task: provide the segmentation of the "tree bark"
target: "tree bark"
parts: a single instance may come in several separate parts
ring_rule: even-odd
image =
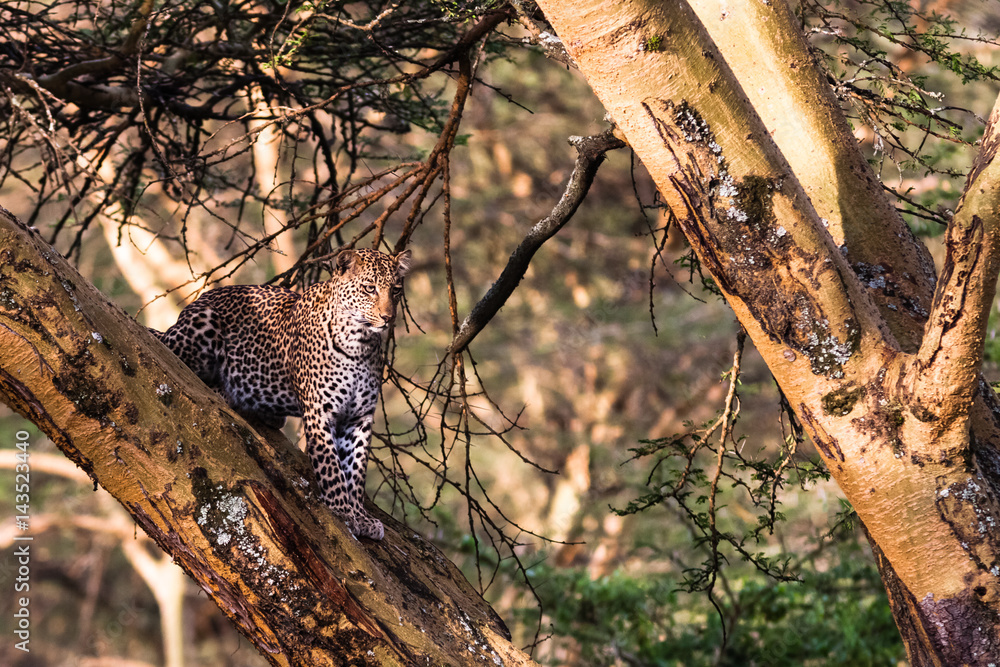
[[[387,533],[383,542],[356,541],[321,503],[307,458],[274,431],[262,438],[144,329],[106,299],[37,235],[0,207],[0,399],[40,427],[95,483],[104,486],[167,553],[212,597],[260,652],[274,665],[430,665],[535,664],[510,643],[506,626],[454,566],[434,547],[382,513]]]
[[[828,231],[864,284],[903,350],[911,353],[918,347],[934,293],[936,269],[924,245],[917,241],[885,194],[881,183],[870,169],[830,87],[825,71],[815,62],[793,12],[784,1],[769,3],[728,3],[723,0],[694,0],[690,3],[801,184]]]
[[[542,0],[538,4],[655,182],[701,261],[739,318],[870,535],[911,662],[915,665],[990,664],[1000,653],[1000,539],[994,529],[1000,517],[995,398],[980,378],[983,337],[998,271],[998,184],[1000,165],[995,163],[1000,105],[994,111],[960,206],[948,231],[948,259],[936,287],[926,253],[893,215],[868,168],[855,156],[830,93],[817,94],[820,77],[789,30],[788,9],[782,2],[734,4],[751,15],[750,43],[768,43],[767,48],[742,48],[747,55],[735,75],[688,2]],[[786,117],[790,107],[801,124],[769,128],[754,109],[755,102],[771,120]],[[716,34],[720,42],[732,41],[737,22]],[[881,266],[881,280],[863,274],[872,261]],[[707,15],[720,10],[710,2],[693,2]],[[771,136],[771,129],[797,165],[795,169]],[[891,280],[902,287],[897,293],[882,289]],[[853,196],[871,211],[859,215]],[[761,90],[753,102],[743,90]],[[763,63],[754,75],[754,57]]]

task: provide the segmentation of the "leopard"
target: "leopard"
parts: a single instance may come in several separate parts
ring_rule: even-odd
[[[364,508],[365,482],[374,419],[385,366],[385,348],[403,292],[403,279],[411,268],[412,254],[408,249],[392,256],[375,249],[349,249],[341,251],[332,262],[330,280],[313,284],[301,292],[269,285],[231,285],[208,290],[182,310],[175,324],[163,332],[149,330],[210,387],[218,391],[231,407],[252,422],[279,429],[288,417],[302,417],[307,451],[323,501],[346,525],[353,536],[382,540],[385,526]]]

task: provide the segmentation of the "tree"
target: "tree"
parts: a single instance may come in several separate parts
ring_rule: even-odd
[[[517,18],[553,56],[577,64],[654,180],[696,255],[700,268],[725,297],[777,379],[785,398],[866,526],[912,664],[984,664],[1000,651],[997,611],[996,478],[997,400],[979,374],[985,326],[996,282],[995,123],[990,123],[959,208],[948,224],[949,255],[939,280],[925,250],[894,210],[848,129],[842,108],[785,2],[720,4],[704,1],[538,2],[561,44],[530,6],[419,3],[387,7],[275,4],[112,8],[102,23],[59,8],[46,19],[19,5],[7,9],[12,40],[0,70],[7,108],[3,179],[40,174],[29,225],[53,216],[48,241],[76,259],[94,220],[118,238],[150,230],[179,251],[198,284],[224,278],[302,228],[306,249],[274,280],[301,285],[316,279],[335,249],[363,242],[402,249],[440,200],[444,223],[439,259],[445,266],[453,339],[433,381],[421,386],[392,378],[412,396],[418,418],[440,406],[439,441],[469,444],[476,430],[504,437],[505,428],[479,421],[469,402],[479,378],[468,344],[512,294],[536,249],[574,215],[606,151],[621,143],[607,134],[576,141],[580,157],[561,201],[515,251],[493,289],[462,319],[452,273],[450,158],[477,69],[503,48],[502,24]],[[302,459],[272,435],[262,440],[23,225],[4,214],[0,279],[0,388],[4,401],[41,426],[94,480],[111,490],[157,543],[174,556],[274,664],[338,661],[463,663],[497,656],[509,665],[528,660],[505,640],[503,624],[429,544],[397,528],[383,545],[356,545],[295,481],[309,476]],[[469,524],[516,557],[517,540],[468,466],[460,473],[414,447],[396,447],[391,452],[433,472],[437,490],[458,488],[469,502]],[[411,123],[432,129],[438,138],[426,155],[361,176]],[[222,220],[238,249],[210,259],[199,211]],[[716,492],[726,454],[724,434],[703,526],[717,560]],[[285,212],[259,236],[246,224],[259,206]],[[174,204],[178,218],[157,226],[150,197]],[[450,77],[451,106],[427,88],[439,73]],[[263,154],[262,140],[281,141],[290,166]],[[396,493],[415,497],[406,476],[386,475]],[[313,164],[309,180],[295,172],[302,156]],[[418,421],[415,439],[428,443],[428,426]],[[441,605],[431,627],[424,604]],[[721,425],[728,430],[732,392]]]
[[[358,544],[326,511],[310,487],[310,464],[278,433],[265,441],[160,346],[152,345],[140,326],[109,302],[35,234],[2,209],[3,341],[5,348],[0,386],[5,402],[44,430],[74,462],[118,499],[150,537],[185,569],[273,664],[476,664],[484,658],[523,665],[531,661],[510,645],[507,629],[455,568],[434,547],[397,524],[397,532],[375,546]]]
[[[994,298],[998,267],[997,150],[1000,106],[995,107],[958,208],[948,226],[948,257],[937,283],[917,243],[877,190],[803,42],[784,3],[744,3],[730,13],[714,3],[567,3],[545,0],[538,3],[628,142],[650,172],[706,270],[727,299],[866,528],[874,548],[912,664],[986,664],[1000,654],[996,541],[991,527],[998,517],[996,454],[1000,406],[979,373],[987,317]],[[805,118],[809,132],[767,126],[753,108],[764,107],[772,118]],[[877,266],[880,280],[863,281],[866,268]],[[744,49],[747,40],[760,45],[766,55]],[[714,41],[699,18],[717,30]]]

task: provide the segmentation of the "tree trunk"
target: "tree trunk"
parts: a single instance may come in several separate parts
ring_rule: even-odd
[[[62,451],[120,502],[143,528],[212,598],[273,665],[431,665],[534,664],[510,643],[507,628],[453,564],[431,545],[383,514],[387,534],[382,542],[358,541],[321,505],[306,457],[274,431],[263,439],[138,324],[106,299],[33,232],[0,207],[0,398],[47,433]]]
[[[1000,165],[995,164],[1000,106],[994,110],[962,201],[948,229],[948,256],[937,288],[926,253],[893,212],[846,131],[846,125],[781,1],[737,4],[735,18],[709,0],[671,1],[540,0],[539,4],[569,52],[653,178],[708,273],[714,279],[762,355],[869,534],[913,665],[990,664],[1000,653],[1000,538],[994,527],[1000,519],[996,400],[979,374],[986,321],[994,294],[1000,253],[996,230]],[[696,6],[733,62],[732,71],[692,8]],[[765,126],[753,105],[773,124]]]

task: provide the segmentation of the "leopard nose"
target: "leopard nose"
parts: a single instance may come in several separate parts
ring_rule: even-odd
[[[393,317],[393,315],[383,314],[381,316],[385,325],[389,325],[392,321]]]

